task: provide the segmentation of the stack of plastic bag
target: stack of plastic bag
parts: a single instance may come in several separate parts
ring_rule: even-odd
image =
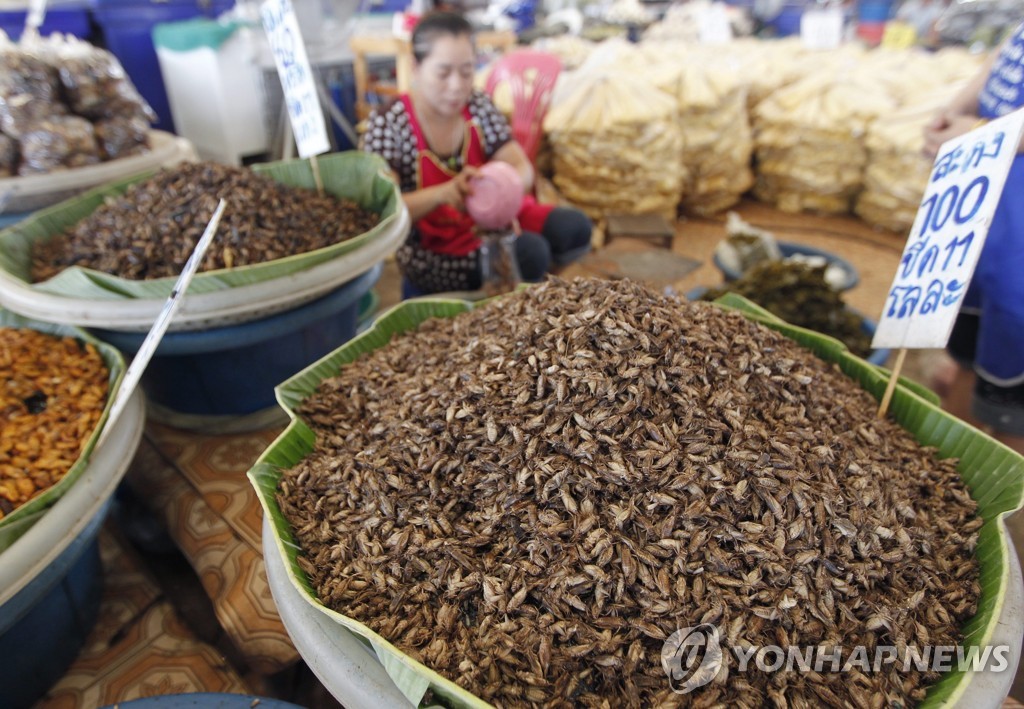
[[[931,171],[932,161],[924,156],[924,128],[942,107],[948,104],[961,86],[953,85],[924,97],[890,115],[879,119],[870,127],[866,140],[869,156],[864,179],[864,189],[857,199],[855,211],[866,222],[898,232],[907,232],[912,226]]]
[[[727,48],[727,59],[738,66],[747,86],[748,105],[751,111],[761,102],[783,87],[805,77],[819,66],[817,60],[808,60],[809,53],[799,39],[787,39],[768,41],[753,39],[738,39],[729,44]]]
[[[699,215],[715,214],[733,206],[754,182],[751,166],[753,140],[748,111],[745,78],[736,62],[723,61],[714,57],[723,50],[716,48],[694,48],[683,61],[677,88],[683,144],[682,160],[688,179],[683,191],[681,203],[687,211]]]
[[[73,38],[54,35],[44,40],[32,36],[18,45],[0,38],[0,129],[5,137],[0,144],[0,174],[34,175],[62,169],[73,168],[128,156],[147,149],[149,124],[156,116],[138,93],[113,55]]]
[[[693,0],[689,2],[670,5],[660,20],[648,26],[643,35],[644,41],[679,41],[693,43],[700,41],[701,35],[702,15],[711,11],[713,4],[710,0]],[[746,36],[752,33],[754,26],[749,14],[741,8],[725,4],[723,8],[733,36]]]
[[[849,211],[852,200],[861,189],[867,157],[864,137],[873,120],[896,111],[898,103],[870,72],[858,71],[855,58],[850,68],[845,59],[837,63],[833,58],[831,66],[781,89],[759,104],[755,111],[755,135],[758,170],[755,192],[758,198],[788,212],[813,211],[825,213],[844,213]]]
[[[561,85],[545,121],[545,128],[553,151],[554,184],[567,199],[595,218],[611,214],[657,213],[674,218],[683,184],[681,164],[682,141],[675,98],[649,83],[638,81],[635,72],[603,66],[598,69],[581,69]]]

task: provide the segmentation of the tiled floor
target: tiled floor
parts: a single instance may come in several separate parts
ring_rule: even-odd
[[[135,466],[143,466],[142,474],[129,475],[130,487],[121,491],[119,514],[113,515],[101,540],[107,583],[100,621],[75,664],[38,708],[100,706],[147,695],[183,692],[220,691],[271,696],[311,707],[338,707],[301,662],[283,669],[254,659],[246,635],[224,630],[234,622],[224,611],[245,605],[225,590],[227,571],[233,562],[243,572],[262,573],[258,532],[259,516],[243,474],[275,434],[275,429],[231,436],[204,436],[151,425]],[[751,201],[738,209],[747,221],[775,232],[779,239],[802,242],[842,254],[860,270],[860,284],[846,294],[849,306],[877,319],[902,250],[902,237],[874,230],[855,219],[787,215]],[[671,251],[678,259],[659,258],[659,246],[621,236],[566,270],[562,276],[632,277],[679,293],[722,282],[710,256],[724,233],[724,217],[717,219],[684,219],[679,221]],[[396,265],[389,261],[376,288],[383,310],[398,302],[400,289]],[[904,373],[925,382],[940,355],[933,352],[914,352],[909,359]],[[171,496],[153,476],[163,470],[180,476],[181,491]],[[188,527],[191,534],[217,539],[216,554],[196,552],[204,545],[180,531]],[[700,264],[686,275],[672,272],[671,264],[685,265],[687,258]],[[179,528],[173,540],[161,535],[158,519]],[[266,597],[246,599],[260,605]],[[271,627],[274,618],[262,618]]]

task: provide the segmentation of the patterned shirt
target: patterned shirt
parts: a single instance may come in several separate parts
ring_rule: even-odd
[[[373,112],[367,120],[367,128],[360,141],[362,150],[382,155],[398,178],[401,191],[406,192],[415,191],[417,183],[418,150],[416,138],[406,107],[402,101],[396,101],[389,106]],[[485,94],[474,89],[468,103],[469,112],[473,120],[480,128],[485,156],[488,160],[511,139],[511,130],[507,121]],[[462,169],[461,151],[456,157],[455,168],[457,172]],[[438,156],[444,160],[449,156]]]

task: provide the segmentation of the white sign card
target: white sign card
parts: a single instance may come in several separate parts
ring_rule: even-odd
[[[872,348],[940,348],[946,345],[965,293],[970,282],[1024,130],[1024,108],[943,144],[937,155],[924,196],[908,239],[872,343]]]
[[[808,49],[819,50],[835,49],[842,43],[844,22],[843,14],[841,8],[812,8],[804,11],[801,17],[800,33],[803,43]]]
[[[316,86],[291,0],[266,0],[261,6],[262,21],[273,53],[299,155],[306,158],[328,151],[330,144]]]
[[[714,2],[698,14],[698,29],[700,42],[704,44],[721,44],[730,42],[733,37],[726,7],[724,3]]]

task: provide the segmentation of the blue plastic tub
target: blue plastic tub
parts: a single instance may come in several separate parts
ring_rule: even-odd
[[[28,217],[33,213],[29,212],[25,212],[23,213],[8,213],[0,214],[0,229],[4,229],[17,223]]]
[[[142,385],[150,400],[175,412],[204,416],[246,415],[276,406],[273,387],[351,339],[356,333],[361,301],[379,278],[382,268],[379,264],[325,296],[290,311],[247,323],[202,331],[165,334],[143,377]],[[93,334],[128,354],[135,354],[146,334],[93,329]]]
[[[26,709],[34,705],[67,670],[83,646],[97,619],[102,592],[103,580],[97,537],[109,507],[109,501],[95,517],[56,559],[0,609],[0,684],[3,688],[3,706],[7,709]]]
[[[810,256],[820,256],[825,258],[830,264],[834,264],[842,269],[845,275],[845,279],[838,289],[842,291],[851,289],[859,283],[859,274],[853,264],[837,255],[821,249],[791,242],[778,241],[777,245],[783,258],[797,255]],[[713,262],[722,273],[726,280],[730,281],[738,279],[741,273],[727,267],[720,259],[717,253],[713,257]]]
[[[178,21],[200,16],[215,17],[231,9],[235,0],[213,0],[209,3],[198,0],[170,0],[166,2],[147,2],[143,0],[96,0],[93,14],[102,31],[106,47],[119,59],[135,86],[157,114],[158,120],[154,127],[174,133],[174,127],[168,99],[152,37],[152,28],[158,23]]]
[[[45,16],[44,21],[39,30],[40,36],[45,36],[55,33],[69,34],[82,39],[89,39],[92,35],[88,7],[62,6],[48,9]],[[0,28],[13,40],[18,40],[23,32],[27,11],[22,10],[0,12]]]
[[[776,36],[781,37],[796,35],[800,34],[802,17],[804,10],[804,3],[785,3],[778,15],[766,23],[769,28],[771,28]]]
[[[880,366],[884,366],[888,359],[890,354],[890,349],[873,349],[866,359],[869,363]],[[846,309],[861,317],[861,331],[869,336],[873,337],[876,329],[876,323],[866,317],[858,311],[848,307]],[[695,301],[699,300],[709,289],[705,286],[697,286],[690,290],[685,295],[688,300]]]

